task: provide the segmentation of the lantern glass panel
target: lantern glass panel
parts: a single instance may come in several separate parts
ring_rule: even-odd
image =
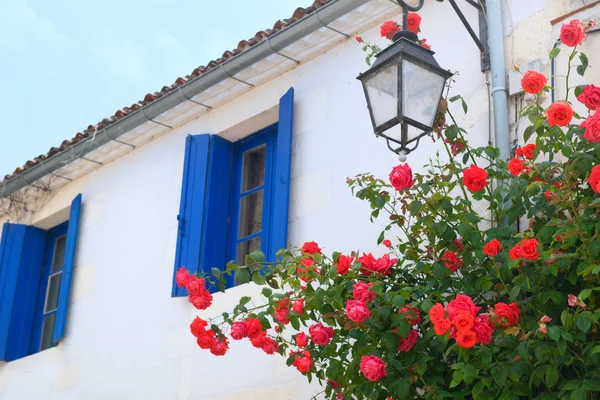
[[[413,120],[432,129],[434,123],[443,89],[444,89],[446,78],[435,73],[419,65],[404,59],[402,63],[402,105],[403,109],[402,116]],[[410,129],[408,141],[413,136],[420,134],[422,130],[414,129]]]
[[[364,82],[371,109],[372,116],[375,126],[379,126],[397,117],[398,113],[398,64],[392,64],[385,68],[375,75],[371,77]]]

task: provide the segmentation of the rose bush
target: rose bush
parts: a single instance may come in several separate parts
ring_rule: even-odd
[[[372,218],[382,218],[387,222],[376,242],[382,246],[370,252],[326,255],[315,241],[278,252],[278,262],[266,263],[260,250],[248,255],[243,266],[230,262],[225,270],[213,269],[213,277],[190,277],[183,268],[176,275],[177,284],[188,289],[190,303],[205,310],[213,300],[203,281],[211,278],[223,290],[226,277],[236,274],[238,282],[251,281],[262,286],[263,305],[249,307],[250,297],[243,297],[232,311],[208,321],[196,318],[189,327],[199,346],[220,357],[228,352],[228,338],[246,340],[267,354],[278,353],[309,380],[318,379],[327,398],[348,399],[560,399],[596,399],[600,392],[600,292],[600,121],[595,87],[569,87],[567,76],[566,98],[547,107],[541,104],[547,78],[525,73],[530,101],[520,114],[531,121],[523,136],[527,145],[517,148],[510,161],[501,159],[495,147],[473,148],[452,115],[438,135],[448,157],[431,161],[422,174],[413,173],[407,164],[395,167],[385,181],[366,173],[347,180],[353,194],[370,205]],[[569,63],[579,57],[578,73],[585,73],[588,59],[575,47],[585,39],[587,25],[574,20],[561,31],[561,41],[573,48]],[[590,111],[586,118],[575,113],[569,99],[573,93]],[[451,149],[457,141],[462,146],[459,155]],[[396,28],[388,23],[384,33]]]

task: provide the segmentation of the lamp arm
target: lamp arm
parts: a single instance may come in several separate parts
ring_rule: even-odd
[[[424,0],[419,0],[419,4],[416,6],[412,6],[408,5],[405,1],[401,0],[397,0],[398,4],[404,9],[412,12],[416,12],[420,10],[423,6],[424,4]]]

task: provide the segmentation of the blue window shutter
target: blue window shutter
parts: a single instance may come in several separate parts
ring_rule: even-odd
[[[208,163],[208,154],[210,142],[210,134],[187,136],[186,140],[185,155],[179,216],[177,216],[178,222],[178,231],[175,260],[175,271],[183,266],[191,273],[200,272],[201,258],[201,247],[203,236],[203,216],[206,193],[206,186]],[[184,296],[188,293],[185,289],[177,287],[174,272],[172,286],[172,297]]]
[[[202,245],[202,270],[206,275],[210,275],[212,268],[225,269],[226,263],[226,251],[228,220],[229,201],[231,181],[233,148],[232,143],[218,136],[212,135],[210,142],[206,202],[204,217],[204,232],[206,232]],[[207,283],[207,288],[211,293],[218,291],[217,286]],[[229,277],[231,281],[227,283],[227,287],[233,286],[233,277]]]
[[[65,253],[61,281],[57,307],[56,317],[53,335],[53,343],[57,344],[64,336],[72,276],[75,259],[81,208],[81,203],[82,195],[78,194],[72,202],[71,206],[67,232],[67,237],[65,247]]]
[[[266,256],[270,259],[275,260],[275,255],[278,250],[287,247],[288,212],[291,168],[292,139],[293,127],[294,103],[294,89],[290,88],[288,92],[280,99],[278,129],[275,147],[275,154],[273,184],[273,197],[272,206],[269,254]]]
[[[46,232],[35,227],[4,223],[0,248],[0,360],[11,361],[28,355],[33,325],[33,319],[35,312],[37,293],[40,280],[41,268],[45,244]]]

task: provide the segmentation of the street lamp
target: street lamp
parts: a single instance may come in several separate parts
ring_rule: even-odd
[[[452,76],[450,72],[441,68],[433,56],[434,53],[418,44],[418,35],[407,30],[408,11],[418,11],[423,5],[424,0],[412,0],[410,5],[402,0],[397,0],[403,10],[403,30],[393,35],[393,44],[377,54],[375,63],[365,72],[357,77],[362,83],[375,134],[386,139],[389,149],[400,155],[401,161],[406,160],[406,155],[416,148],[420,138],[432,132],[445,85],[448,78]],[[415,143],[413,148],[408,147]]]

